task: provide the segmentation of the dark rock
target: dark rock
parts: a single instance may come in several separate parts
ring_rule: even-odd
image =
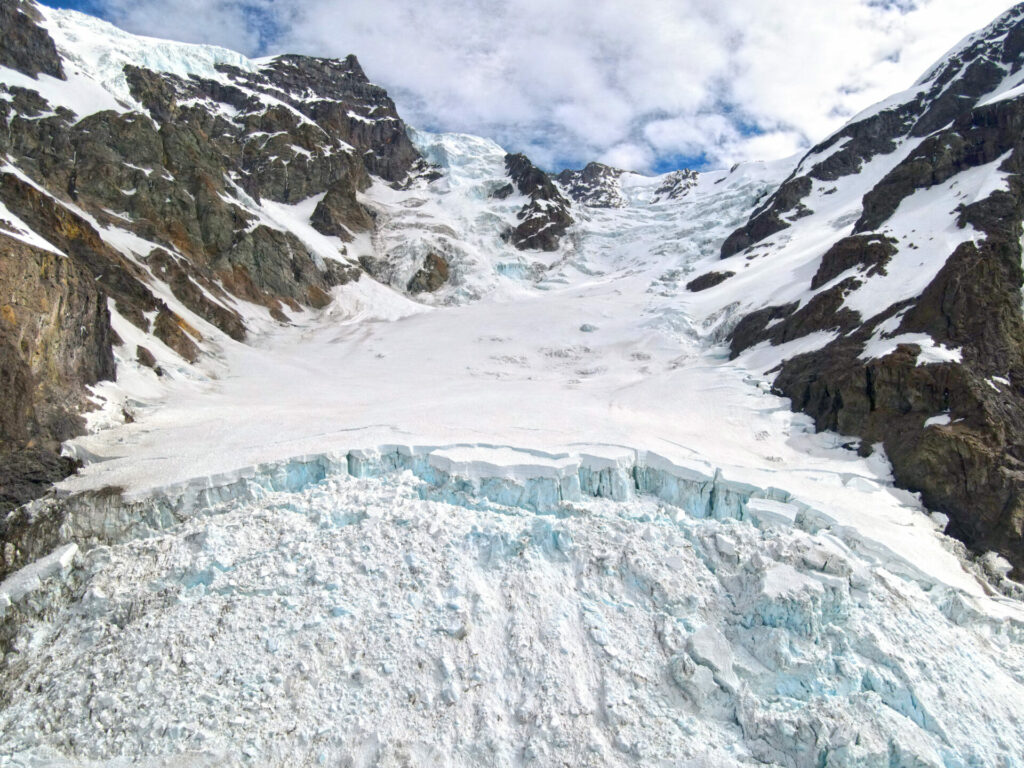
[[[234,71],[230,73],[238,83],[267,92],[271,91],[308,117],[327,132],[357,149],[367,171],[389,181],[402,181],[419,156],[408,137],[394,104],[384,89],[369,82],[355,56],[349,56],[343,60],[287,55],[276,57],[256,75]]]
[[[76,471],[77,467],[73,460],[61,456],[52,450],[20,446],[15,447],[0,445],[0,516],[5,515],[17,507],[45,494],[51,485],[62,480]],[[4,537],[0,537],[0,541],[8,541]]]
[[[441,288],[449,277],[449,266],[446,260],[438,254],[431,252],[425,257],[423,266],[410,280],[406,289],[411,293],[434,292]]]
[[[612,207],[623,207],[627,203],[621,192],[618,180],[625,171],[592,161],[581,170],[563,170],[554,179],[564,186],[572,199],[589,207],[605,208]]]
[[[357,201],[355,194],[356,186],[350,182],[342,184],[337,184],[329,189],[324,197],[317,205],[311,217],[311,223],[315,229],[325,235],[336,236],[347,242],[351,242],[353,233],[369,231],[373,229],[373,219],[365,207]]]
[[[729,271],[712,271],[701,275],[689,281],[686,285],[687,290],[693,292],[699,292],[713,287],[720,284],[729,278],[735,275],[735,272]]]
[[[866,275],[886,274],[885,267],[897,250],[892,239],[879,235],[862,235],[844,238],[836,242],[824,255],[818,269],[811,282],[811,288],[816,290],[844,272],[855,267],[862,267],[866,269]]]
[[[42,192],[11,173],[0,172],[0,200],[17,216],[35,231],[45,233],[46,239],[66,254],[94,278],[103,292],[115,300],[119,312],[142,329],[148,331],[148,323],[143,314],[157,309],[157,303],[146,285],[147,276],[142,270],[106,244],[91,225],[52,196]]]
[[[965,170],[992,162],[1020,144],[1024,125],[1024,113],[1018,100],[1006,100],[971,111],[959,118],[950,129],[928,138],[904,160],[893,168],[864,198],[862,215],[855,226],[855,232],[876,231],[896,210],[900,202],[914,192],[946,181]]]
[[[687,169],[681,169],[668,174],[663,182],[655,192],[652,202],[658,202],[668,199],[679,199],[685,196],[697,183],[698,173]]]
[[[199,349],[195,343],[202,340],[201,335],[182,318],[163,306],[158,313],[153,326],[153,334],[185,360],[190,363],[197,362],[199,355]]]
[[[33,77],[39,74],[45,74],[60,79],[65,79],[61,61],[54,42],[47,31],[37,23],[42,20],[34,4],[25,0],[0,0],[0,66],[8,67]]]
[[[331,301],[331,296],[327,292],[315,285],[310,285],[307,290],[307,298],[306,303],[314,309],[322,309],[329,305]]]
[[[799,306],[799,302],[794,302],[783,305],[777,305],[761,308],[742,317],[729,335],[731,358],[738,356],[740,352],[770,337],[767,332],[770,323],[787,317],[793,314]]]
[[[160,376],[162,373],[152,352],[144,346],[139,345],[136,350],[136,360],[142,365],[152,369]]]
[[[921,295],[893,305],[866,321],[842,307],[840,290],[857,278],[849,278],[804,304],[769,307],[744,317],[731,334],[732,354],[760,341],[776,343],[831,324],[842,334],[818,351],[780,361],[775,387],[792,400],[793,408],[812,415],[818,428],[862,437],[862,445],[883,442],[899,486],[920,492],[926,505],[950,517],[948,530],[976,551],[995,550],[1012,562],[1018,578],[1024,570],[1024,437],[1024,316],[1021,311],[1021,240],[1024,204],[1024,99],[1016,97],[979,107],[974,105],[1024,64],[1024,5],[1018,5],[927,74],[917,92],[902,103],[849,125],[812,150],[791,178],[726,241],[722,255],[730,255],[776,232],[797,214],[813,180],[826,181],[859,172],[865,161],[895,150],[898,141],[914,137],[927,137],[868,192],[853,236],[839,240],[824,256],[811,285],[815,291],[854,267],[868,275],[883,274],[897,244],[878,232],[908,196],[1005,156],[999,170],[1007,174],[1008,188],[960,208],[958,223],[985,234],[956,248]],[[881,322],[899,321],[893,334],[921,332],[944,346],[961,350],[962,363],[917,364],[920,348],[903,344],[881,359],[860,359],[866,342],[878,334]],[[953,422],[924,428],[925,419],[947,411]]]
[[[801,200],[809,194],[812,188],[812,180],[806,176],[792,176],[784,182],[776,192],[759,208],[754,211],[748,223],[728,236],[724,242],[721,251],[722,258],[727,258],[772,235],[790,226],[790,222],[782,217],[789,212],[796,216],[808,215],[809,211],[802,204]]]
[[[59,443],[77,433],[79,422],[75,415],[86,403],[85,388],[103,379],[112,378],[115,370],[110,340],[111,334],[106,299],[90,275],[71,260],[0,234],[0,285],[4,285],[4,303],[0,308],[0,377],[5,404],[0,410],[0,442],[26,444],[32,440],[55,450]]]
[[[795,302],[790,304],[765,308],[744,317],[736,326],[730,336],[730,355],[734,358],[743,350],[758,343],[766,341],[774,345],[779,345],[817,331],[833,331],[844,334],[859,325],[861,317],[855,312],[842,306],[846,295],[860,284],[855,278],[850,278],[814,296],[802,306]]]
[[[73,463],[59,456],[59,443],[79,433],[83,424],[78,414],[87,406],[87,386],[115,375],[107,301],[90,274],[70,259],[5,236],[0,229],[0,284],[5,289],[0,307],[0,389],[3,393],[3,406],[0,410],[0,514],[43,494],[48,486],[73,472]]]
[[[520,250],[534,250],[553,251],[558,249],[560,239],[574,222],[569,212],[570,205],[549,177],[522,154],[510,154],[505,157],[506,170],[520,193],[528,197],[529,201],[517,214],[520,223],[505,234],[504,238]]]
[[[210,298],[208,294],[216,296],[224,302],[229,301],[227,295],[218,284],[191,264],[183,264],[164,249],[156,249],[147,256],[147,264],[153,269],[153,274],[166,282],[174,295],[189,309],[218,328],[237,341],[243,341],[246,336],[246,328],[240,315],[224,303],[220,303]]]

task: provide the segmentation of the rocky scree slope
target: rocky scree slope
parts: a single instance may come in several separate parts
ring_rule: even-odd
[[[0,374],[6,401],[0,421],[0,510],[22,503],[74,468],[58,455],[60,442],[80,432],[90,384],[116,376],[113,348],[124,344],[130,356],[162,373],[160,360],[195,364],[213,337],[245,341],[255,317],[288,322],[288,313],[327,305],[331,287],[357,278],[373,246],[374,216],[356,197],[376,180],[397,186],[437,175],[417,153],[388,93],[369,82],[354,56],[339,61],[288,55],[253,63],[227,51],[136,38],[83,15],[48,9],[25,0],[0,0],[0,203],[0,283],[5,294],[0,317]],[[512,176],[530,198],[515,237],[516,248],[554,248],[570,222],[565,202],[542,173],[523,158],[527,170]],[[435,290],[448,276],[442,256],[433,256],[408,291]]]
[[[891,459],[898,484],[921,493],[925,504],[950,516],[949,532],[979,551],[997,550],[1012,561],[1018,575],[1024,565],[1024,323],[1021,309],[1024,134],[1024,5],[1016,5],[987,28],[966,39],[911,88],[864,113],[809,152],[786,181],[724,242],[721,255],[731,271],[710,273],[698,288],[725,283],[717,291],[731,296],[729,275],[744,271],[792,274],[793,286],[756,293],[743,303],[743,316],[730,335],[733,357],[756,344],[783,345],[821,331],[832,335],[827,344],[798,355],[780,349],[774,385],[822,428],[862,437],[864,447],[880,441]],[[942,247],[933,234],[944,227],[953,233]],[[929,350],[949,350],[942,360],[925,359]],[[985,173],[995,181],[987,186],[975,182]]]

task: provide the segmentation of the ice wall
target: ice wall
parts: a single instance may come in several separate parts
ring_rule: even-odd
[[[937,583],[935,576],[889,546],[883,538],[850,525],[819,506],[813,506],[777,487],[760,487],[725,477],[722,472],[703,462],[678,463],[652,452],[603,446],[572,454],[554,454],[494,445],[427,446],[386,445],[378,447],[296,457],[287,461],[265,464],[173,485],[136,497],[122,495],[116,489],[72,495],[57,501],[46,500],[25,506],[7,526],[21,564],[43,556],[58,546],[73,542],[84,548],[149,536],[176,526],[196,515],[212,514],[229,502],[257,502],[270,492],[299,492],[337,475],[375,479],[408,471],[416,480],[420,498],[476,509],[515,508],[545,515],[565,515],[577,503],[593,498],[624,502],[649,496],[690,518],[743,521],[761,529],[795,528],[809,532],[829,530],[859,552],[904,577],[930,587]]]

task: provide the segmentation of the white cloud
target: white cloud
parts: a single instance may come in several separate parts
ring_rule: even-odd
[[[655,155],[649,145],[633,142],[626,142],[611,147],[595,159],[613,167],[628,169],[649,168],[655,161]]]
[[[371,79],[389,88],[406,120],[416,126],[486,135],[546,166],[577,165],[598,157],[646,171],[669,158],[704,156],[713,167],[758,157],[765,159],[788,155],[819,140],[872,103],[909,86],[932,62],[961,39],[1010,6],[1008,0],[828,0],[444,0],[191,0],[170,4],[153,0],[97,0],[107,17],[132,31],[238,48],[248,53],[295,52],[326,56],[357,55]]]

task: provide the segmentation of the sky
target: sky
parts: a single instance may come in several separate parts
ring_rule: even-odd
[[[425,130],[466,132],[490,138],[512,151],[522,151],[547,170],[581,166],[592,159],[644,173],[680,168],[719,168],[741,161],[783,158],[814,145],[869,105],[912,85],[935,59],[1013,4],[1002,0],[292,0],[46,0],[49,5],[74,8],[96,15],[132,32],[190,42],[218,44],[256,57],[289,52],[332,57],[356,53],[370,79],[388,89],[406,123]]]

